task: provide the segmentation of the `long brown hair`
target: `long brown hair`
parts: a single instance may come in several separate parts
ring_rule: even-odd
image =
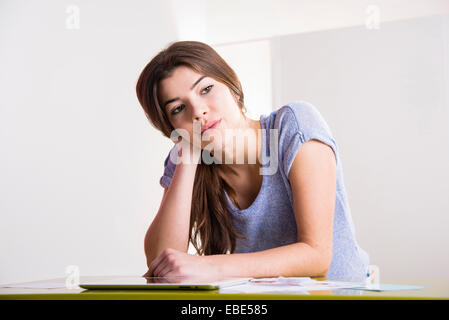
[[[171,76],[175,68],[179,66],[186,66],[198,73],[211,77],[227,86],[234,98],[244,117],[246,111],[241,83],[233,70],[212,47],[204,43],[195,41],[179,41],[171,43],[166,49],[159,52],[146,66],[141,73],[136,86],[137,97],[150,123],[164,135],[169,138],[173,128],[165,112],[161,107],[158,94],[158,88],[160,81]],[[196,171],[192,197],[190,221],[189,240],[200,255],[234,253],[237,237],[244,238],[234,230],[230,216],[230,210],[224,190],[226,190],[231,199],[235,197],[235,192],[219,174],[215,163],[207,164],[201,162],[198,166]]]

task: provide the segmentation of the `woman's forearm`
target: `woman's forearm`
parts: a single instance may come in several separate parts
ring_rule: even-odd
[[[192,164],[187,165],[180,163],[176,168],[169,187],[158,212],[147,232],[145,238],[145,250],[148,266],[154,258],[156,258],[165,248],[172,248],[186,253],[188,249],[189,235],[190,217],[193,185],[196,171],[196,165]]]
[[[205,256],[205,257],[219,269],[219,273],[225,276],[232,277],[262,277],[293,276],[297,277],[306,276],[325,276],[329,270],[331,259],[331,252],[323,252],[305,243],[295,243],[271,249],[250,253],[225,254]]]

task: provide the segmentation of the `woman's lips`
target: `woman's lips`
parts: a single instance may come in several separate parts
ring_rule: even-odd
[[[221,123],[221,119],[215,122],[209,127],[204,130],[203,130],[201,134],[203,135],[206,131],[217,128],[220,124]]]

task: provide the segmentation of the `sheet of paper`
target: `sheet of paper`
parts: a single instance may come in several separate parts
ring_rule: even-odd
[[[308,277],[291,277],[287,278],[281,277],[276,278],[266,278],[252,279],[246,284],[220,289],[220,293],[262,293],[285,294],[310,294],[309,291],[326,291],[331,290],[352,288],[356,286],[360,286],[360,283],[337,282],[329,281],[320,281],[314,280]]]
[[[219,289],[220,293],[228,294],[241,293],[262,293],[283,294],[309,294],[307,291],[300,287],[287,286],[283,285],[279,286],[271,285],[263,285],[246,284],[242,285],[234,286]]]
[[[49,283],[29,284],[6,285],[4,285],[0,286],[3,288],[17,288],[36,289],[55,289],[66,288],[66,285],[64,284],[58,283],[54,283],[49,282]]]
[[[378,291],[388,291],[407,290],[417,290],[425,288],[424,286],[408,285],[385,284],[368,284],[366,285],[357,287],[353,287],[352,289],[357,290]]]
[[[254,278],[250,280],[250,283],[260,285],[277,285],[275,286],[282,285],[299,285],[303,285],[312,283],[316,283],[317,281],[312,279],[309,277],[285,277],[279,276],[281,277],[263,278]]]

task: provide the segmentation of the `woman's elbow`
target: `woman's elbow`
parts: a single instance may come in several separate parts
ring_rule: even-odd
[[[330,270],[330,268],[332,260],[332,251],[330,250],[328,250],[324,252],[321,252],[320,257],[321,258],[319,272],[321,277],[326,277],[326,276]]]
[[[323,249],[325,248],[319,248],[315,247],[316,256],[314,268],[314,276],[319,277],[326,277],[330,269],[332,257],[332,250],[329,248]]]

